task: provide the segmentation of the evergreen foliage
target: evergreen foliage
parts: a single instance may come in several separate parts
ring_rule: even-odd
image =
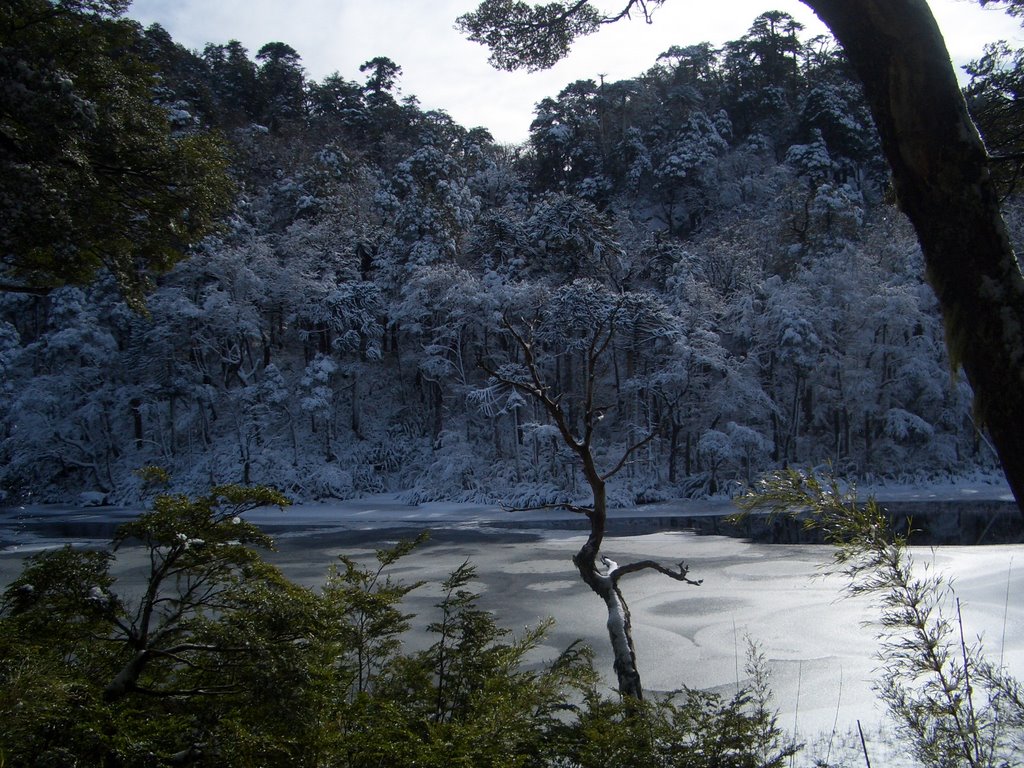
[[[144,37],[136,24],[119,17],[127,4],[119,0],[85,1],[12,0],[0,9],[0,233],[0,280],[6,290],[39,290],[91,281],[101,269],[113,275],[129,299],[138,303],[152,273],[165,271],[184,256],[188,247],[210,233],[228,206],[231,194],[226,147],[218,137],[194,124],[191,116],[160,86],[158,69],[145,58],[161,54],[158,36]],[[179,62],[165,60],[158,63],[169,69]]]
[[[111,550],[58,549],[32,556],[0,601],[0,710],[5,725],[0,740],[0,761],[6,766],[90,765],[319,766],[520,766],[657,764],[667,766],[775,766],[792,751],[777,728],[763,684],[728,700],[692,691],[643,705],[618,701],[601,692],[588,649],[575,644],[547,662],[535,660],[549,623],[513,635],[477,604],[473,565],[461,564],[442,583],[433,621],[402,612],[402,598],[423,584],[402,582],[393,575],[405,555],[425,542],[423,538],[378,551],[372,563],[341,557],[320,591],[293,584],[259,553],[273,542],[243,517],[252,506],[286,503],[278,493],[259,487],[221,486],[198,498],[160,494],[149,511],[118,529]],[[434,639],[421,651],[405,651],[403,644],[415,630]],[[121,559],[149,564],[141,577],[123,569]]]

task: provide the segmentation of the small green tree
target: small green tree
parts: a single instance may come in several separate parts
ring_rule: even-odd
[[[334,641],[335,663],[342,674],[342,683],[350,698],[372,691],[378,678],[401,652],[401,636],[410,629],[411,615],[400,610],[400,604],[408,593],[421,586],[423,582],[406,583],[392,579],[387,570],[416,547],[427,540],[426,534],[421,534],[417,539],[404,541],[392,547],[376,550],[376,566],[368,568],[348,556],[339,556],[341,566],[333,566],[322,594],[327,625],[326,630]]]
[[[908,747],[922,764],[930,766],[985,768],[1016,764],[1024,747],[1024,687],[1005,668],[988,660],[980,643],[968,645],[964,639],[958,601],[948,577],[915,565],[905,537],[894,534],[884,509],[872,498],[862,503],[853,488],[843,490],[836,479],[786,469],[769,475],[736,502],[742,510],[804,516],[806,525],[822,531],[827,541],[835,546],[834,561],[849,581],[848,594],[873,597],[878,605],[881,675],[875,690],[907,739]]]
[[[150,690],[142,678],[148,668],[165,660],[189,659],[188,666],[197,663],[190,656],[225,652],[225,647],[201,645],[190,641],[195,629],[213,612],[232,608],[232,600],[245,594],[249,584],[279,580],[277,570],[262,561],[253,547],[272,548],[272,540],[258,528],[240,517],[245,511],[259,506],[288,504],[282,495],[270,489],[220,485],[198,500],[181,495],[161,495],[154,501],[153,510],[122,526],[114,538],[114,550],[133,538],[142,544],[149,557],[149,572],[143,597],[132,607],[112,593],[101,595],[116,638],[122,639],[129,650],[125,663],[104,689],[104,698],[113,701],[138,688]]]
[[[244,692],[248,703],[258,711],[262,701],[280,704],[288,690],[282,668],[300,664],[290,657],[310,625],[311,593],[288,582],[275,567],[263,561],[254,547],[271,548],[270,538],[240,516],[257,506],[288,504],[282,495],[269,489],[222,486],[197,499],[178,495],[158,495],[151,510],[117,529],[112,552],[61,548],[30,557],[21,575],[7,587],[0,605],[0,637],[6,651],[0,673],[8,693],[2,709],[11,726],[0,748],[13,765],[63,764],[68,754],[95,766],[115,760],[130,764],[152,754],[185,756],[207,750],[222,713],[220,707]],[[146,566],[139,594],[128,585],[122,589],[110,569],[115,557],[129,541],[136,544]],[[26,697],[34,690],[52,691],[40,708]],[[249,723],[263,723],[249,711]]]
[[[590,689],[578,715],[578,720],[566,729],[562,753],[580,768],[630,768],[637,765],[668,766],[675,768],[781,768],[801,747],[786,736],[777,725],[777,712],[772,708],[769,672],[764,655],[756,643],[749,641],[745,670],[749,678],[749,684],[728,700],[714,692],[685,689],[651,700],[624,699],[614,702]]]
[[[498,625],[493,614],[478,605],[479,596],[471,587],[476,578],[476,568],[467,562],[455,569],[441,584],[442,598],[435,606],[441,615],[426,628],[436,639],[426,650],[398,660],[378,686],[377,695],[393,707],[399,705],[407,721],[405,734],[414,738],[404,754],[416,756],[407,763],[428,766],[542,766],[558,756],[556,734],[562,727],[573,702],[596,684],[591,651],[576,642],[552,661],[541,664],[527,664],[528,655],[536,651],[551,625],[549,620],[515,637]]]

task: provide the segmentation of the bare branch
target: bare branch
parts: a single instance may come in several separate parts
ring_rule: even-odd
[[[517,331],[507,316],[502,320],[502,326],[512,337],[524,355],[524,364],[529,374],[533,387],[510,379],[491,369],[481,362],[481,368],[498,380],[536,398],[548,413],[554,422],[565,443],[581,456],[586,464],[589,456],[589,443],[586,439],[582,442],[576,439],[566,419],[565,413],[561,405],[562,394],[552,398],[548,393],[549,387],[541,377],[540,370],[533,352],[532,344]]]
[[[518,332],[506,315],[503,319],[503,326],[523,352],[525,365],[536,390],[536,395],[549,410],[557,407],[557,403],[550,398],[546,392],[548,388],[541,378],[533,351],[532,343],[526,340],[523,335]]]
[[[235,647],[218,646],[209,644],[182,643],[177,645],[163,649],[154,648],[150,650],[151,654],[168,657],[178,657],[179,654],[189,651],[200,651],[214,653],[225,653],[234,652],[239,653],[248,652],[252,650],[243,646]]]
[[[704,580],[693,580],[688,577],[689,567],[681,562],[674,569],[666,567],[652,560],[645,560],[614,567],[607,575],[615,585],[626,574],[638,572],[644,570],[654,570],[676,580],[695,586],[700,586]]]
[[[586,415],[584,443],[589,445],[592,439],[594,427],[594,409],[593,405],[595,392],[597,373],[597,363],[613,339],[615,332],[615,316],[621,304],[621,300],[614,310],[604,319],[600,322],[595,330],[588,347],[586,364],[587,368],[586,386],[583,406]]]
[[[638,450],[646,445],[660,433],[662,425],[659,423],[648,435],[641,440],[627,447],[620,459],[612,468],[601,476],[601,480],[607,480],[621,470],[626,464],[631,456]]]
[[[663,0],[630,0],[627,4],[621,11],[614,15],[607,16],[602,19],[602,24],[611,24],[626,18],[631,18],[631,12],[634,7],[639,7],[644,20],[648,24],[652,23],[652,9],[648,8],[648,1],[655,7],[662,5]]]

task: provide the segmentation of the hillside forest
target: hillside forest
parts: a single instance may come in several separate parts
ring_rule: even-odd
[[[809,37],[791,16],[768,9],[740,39],[673,46],[630,80],[580,80],[538,103],[527,143],[506,146],[401,92],[401,64],[380,56],[364,63],[356,81],[337,73],[317,82],[305,75],[300,52],[276,40],[251,53],[235,40],[188,51],[157,25],[145,29],[122,16],[124,2],[79,2],[56,30],[25,24],[14,45],[10,12],[0,74],[25,103],[0,116],[0,161],[6,174],[4,252],[11,253],[24,233],[48,239],[21,263],[5,262],[0,307],[0,490],[7,500],[61,501],[92,491],[128,503],[142,495],[141,466],[161,466],[182,490],[229,483],[269,485],[300,501],[398,491],[410,502],[441,499],[529,504],[566,503],[589,495],[576,463],[543,408],[510,383],[535,370],[537,387],[562,403],[573,427],[593,431],[595,457],[608,467],[627,446],[637,446],[608,487],[612,504],[737,492],[764,470],[830,464],[837,474],[864,482],[929,482],[998,473],[998,459],[972,418],[971,391],[948,360],[940,317],[914,232],[896,207],[870,115],[842,50],[827,36]],[[965,94],[991,149],[1011,141],[1020,57],[996,42],[969,68]],[[67,149],[59,180],[39,184],[10,146],[36,134]],[[72,189],[103,187],[114,160],[135,169],[110,183],[109,205],[75,218]],[[1022,205],[1014,187],[1017,168],[1000,164],[1005,216],[1015,239],[1021,232]],[[32,46],[53,51],[56,34],[76,60],[32,68]],[[106,113],[97,94],[112,77],[122,84]],[[147,214],[126,214],[118,196],[148,203]],[[89,154],[123,135],[113,160]],[[103,243],[90,263],[82,242]],[[175,184],[161,182],[160,168],[174,168]],[[191,183],[187,206],[177,196]]]

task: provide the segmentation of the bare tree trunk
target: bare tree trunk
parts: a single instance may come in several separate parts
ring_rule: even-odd
[[[629,609],[613,577],[615,564],[599,555],[605,529],[607,513],[605,487],[604,481],[594,473],[590,480],[594,498],[593,509],[586,512],[591,524],[591,532],[583,546],[573,559],[583,581],[605,602],[608,614],[607,627],[613,654],[613,668],[616,673],[620,695],[643,699],[642,683],[636,664],[636,656],[632,635]],[[604,569],[599,567],[599,560]]]
[[[915,227],[925,257],[927,278],[938,298],[946,327],[947,343],[954,366],[962,366],[973,389],[977,419],[988,429],[1015,497],[1024,514],[1024,280],[1001,217],[997,192],[991,177],[987,152],[967,111],[942,35],[925,0],[803,0],[830,28],[843,47],[861,79],[891,169],[899,203]]]
[[[143,426],[142,403],[141,398],[135,397],[130,400],[130,408],[133,425],[133,436],[136,450],[141,450],[143,446],[144,432]]]
[[[673,410],[669,423],[670,435],[669,433],[668,479],[670,484],[675,484],[677,477],[677,469],[679,446],[679,439],[682,429],[682,425],[677,420]]]
[[[351,397],[350,424],[353,435],[361,440],[365,439],[362,429],[362,411],[360,397],[358,372],[352,375]]]
[[[594,494],[593,508],[582,510],[590,519],[591,531],[585,543],[573,558],[582,579],[605,603],[607,611],[607,627],[613,655],[613,668],[617,677],[618,689],[622,696],[643,700],[643,686],[638,669],[629,609],[619,587],[619,580],[626,574],[649,569],[694,586],[702,582],[688,579],[688,568],[681,563],[674,569],[667,568],[653,561],[634,562],[622,566],[599,554],[606,528],[607,504],[604,479],[596,472],[592,458],[584,457],[585,474]]]

